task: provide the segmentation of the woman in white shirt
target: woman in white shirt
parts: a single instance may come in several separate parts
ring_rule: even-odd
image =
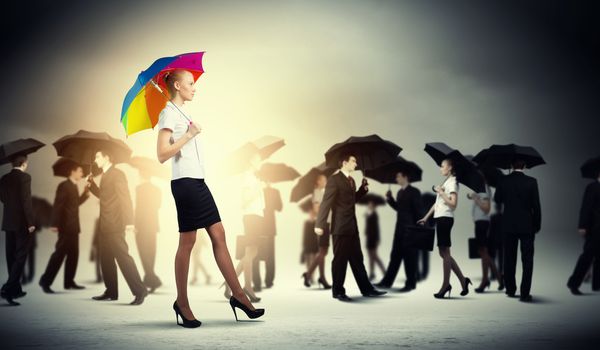
[[[196,230],[204,228],[208,232],[217,264],[232,291],[230,304],[237,321],[236,307],[245,312],[248,317],[255,318],[264,315],[264,309],[255,309],[248,299],[239,283],[226,243],[224,229],[214,200],[204,180],[204,163],[199,135],[201,131],[200,126],[194,123],[180,109],[186,101],[192,101],[195,91],[193,74],[185,70],[173,70],[165,74],[163,78],[168,90],[170,100],[159,115],[159,130],[157,144],[157,159],[162,163],[171,158],[172,163],[172,174],[171,189],[176,204],[179,229],[179,244],[175,259],[175,272],[177,291],[177,299],[173,305],[178,324],[187,328],[199,327],[202,323],[194,317],[188,301],[187,285],[190,257],[196,238]],[[183,323],[178,323],[180,317]]]
[[[482,270],[483,275],[480,286],[474,289],[476,293],[483,293],[490,285],[490,281],[488,276],[490,268],[495,276],[499,276],[500,287],[503,287],[502,279],[496,266],[488,251],[490,222],[490,212],[491,208],[490,199],[491,198],[489,186],[486,184],[486,191],[482,193],[471,193],[467,194],[467,198],[473,201],[472,215],[475,231],[475,237],[477,244],[479,254],[481,258]]]
[[[472,283],[469,278],[464,277],[457,263],[451,255],[450,250],[451,242],[450,235],[454,220],[454,212],[457,206],[458,184],[451,159],[444,159],[441,164],[440,169],[441,175],[447,177],[441,186],[435,186],[434,190],[437,194],[436,200],[434,204],[427,213],[418,223],[422,225],[433,215],[435,221],[437,238],[439,253],[443,261],[443,282],[439,292],[434,294],[434,298],[443,298],[447,292],[450,297],[450,292],[452,288],[450,284],[450,274],[452,270],[460,280],[462,287],[461,295],[464,296],[468,294],[468,285]]]

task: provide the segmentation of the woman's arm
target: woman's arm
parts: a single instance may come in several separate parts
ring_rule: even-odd
[[[416,222],[419,224],[423,224],[424,225],[429,219],[434,212],[435,204],[431,206],[431,207],[423,218]]]
[[[172,130],[168,129],[163,129],[159,130],[158,138],[157,143],[157,157],[160,163],[163,163],[177,154],[181,149],[184,145],[200,133],[201,129],[196,125],[192,123],[190,124],[187,132],[178,140],[172,143],[171,142]]]
[[[457,197],[456,193],[453,192],[448,196],[445,192],[441,191],[437,193],[439,193],[444,201],[450,208],[455,209],[456,209],[457,203]]]

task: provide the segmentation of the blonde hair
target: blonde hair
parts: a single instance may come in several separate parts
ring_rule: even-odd
[[[176,81],[181,81],[181,80],[183,76],[187,71],[183,69],[176,69],[166,73],[163,77],[163,80],[166,86],[170,97],[174,97],[177,92],[177,90],[174,85]]]

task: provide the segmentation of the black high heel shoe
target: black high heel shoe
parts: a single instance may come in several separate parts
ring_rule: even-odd
[[[262,309],[257,309],[253,310],[249,309],[249,308],[234,297],[232,295],[229,302],[232,309],[234,313],[236,320],[237,321],[239,321],[237,316],[236,309],[237,308],[241,309],[245,313],[247,317],[251,319],[255,319],[260,317],[264,315],[265,310],[261,308]]]
[[[311,286],[309,278],[306,272],[301,275],[301,279],[302,277],[304,281],[304,286],[308,288],[312,287]]]
[[[448,298],[450,298],[450,293],[452,288],[453,287],[449,284],[445,289],[438,293],[433,294],[434,297],[438,299],[443,299],[446,293],[448,293]]]
[[[323,289],[325,289],[327,290],[332,288],[323,277],[319,277],[318,281],[319,285],[322,285]]]
[[[471,280],[467,277],[466,279],[465,277],[465,285],[463,289],[460,294],[461,296],[465,296],[469,294],[469,287],[467,286],[472,285],[472,284]]]
[[[195,319],[193,320],[189,320],[184,317],[176,301],[175,301],[173,305],[173,308],[176,314],[176,320],[177,324],[185,328],[196,328],[201,326],[201,321]],[[181,318],[182,322],[182,323],[179,322],[179,318]]]
[[[483,293],[485,290],[486,289],[490,287],[490,281],[488,280],[485,284],[480,286],[480,287],[474,289],[475,292],[478,293]]]

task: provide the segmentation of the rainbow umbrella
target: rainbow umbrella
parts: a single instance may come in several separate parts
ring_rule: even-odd
[[[122,105],[121,122],[128,136],[142,130],[153,128],[158,122],[158,117],[160,112],[165,106],[170,97],[166,86],[162,78],[167,72],[179,69],[184,69],[189,71],[193,74],[195,82],[203,73],[202,60],[204,52],[193,52],[170,57],[165,57],[158,59],[147,69],[141,72],[132,86],[126,95]]]

